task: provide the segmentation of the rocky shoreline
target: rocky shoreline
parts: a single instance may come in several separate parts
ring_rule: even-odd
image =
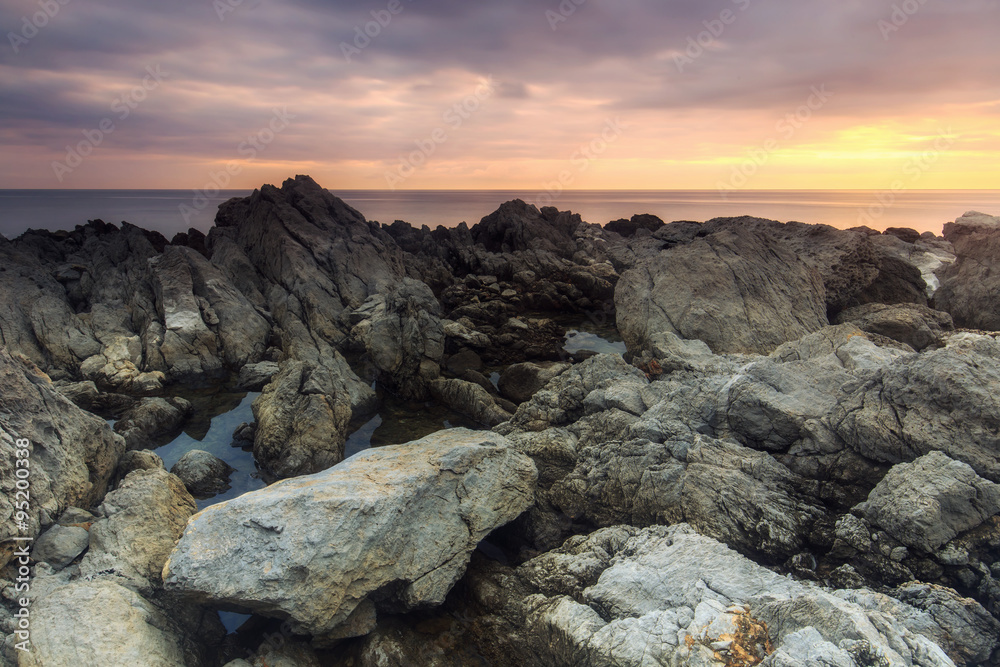
[[[151,665],[203,667],[537,665],[897,666],[1000,665],[1000,275],[1000,218],[972,212],[945,226],[941,237],[898,228],[881,232],[744,218],[669,223],[642,214],[601,227],[570,213],[510,201],[475,225],[449,229],[373,223],[303,175],[224,204],[207,236],[193,229],[170,240],[133,226],[93,221],[68,232],[31,231],[0,243],[0,466],[3,470],[0,535],[2,663],[21,666]],[[205,452],[190,452],[167,471],[151,444],[192,418],[182,390],[229,379],[254,392],[253,421],[236,429],[233,445],[249,447],[269,486],[197,512],[196,501],[224,488],[228,465]],[[346,436],[378,411],[380,391],[408,401],[441,404],[477,423],[345,457]],[[626,355],[564,351],[567,316],[617,324]],[[30,503],[15,498],[18,442],[30,442]],[[30,590],[17,589],[20,537],[32,537]],[[18,648],[20,601],[27,595],[31,645]],[[236,632],[227,633],[218,612],[253,614]]]

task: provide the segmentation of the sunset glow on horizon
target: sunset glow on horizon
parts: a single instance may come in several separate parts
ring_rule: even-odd
[[[105,0],[54,0],[42,26],[38,0],[0,0],[6,43],[0,57],[4,123],[0,132],[0,188],[200,188],[212,183],[247,189],[302,173],[333,189],[888,189],[990,189],[1000,187],[1000,56],[994,42],[1000,31],[1000,2],[986,0],[879,2],[809,0],[791,5],[773,0],[654,1],[650,0],[529,0],[481,5],[444,1],[201,0],[173,5]]]

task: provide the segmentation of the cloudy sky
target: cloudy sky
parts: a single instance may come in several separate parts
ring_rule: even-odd
[[[0,47],[0,188],[197,188],[216,178],[243,189],[307,172],[329,188],[540,189],[560,180],[569,188],[714,189],[730,184],[753,188],[888,188],[903,181],[908,188],[1000,188],[1000,0],[562,0],[282,0],[0,0],[5,43]]]

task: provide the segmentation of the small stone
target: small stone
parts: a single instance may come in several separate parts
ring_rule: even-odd
[[[57,570],[63,569],[88,548],[90,536],[87,529],[74,526],[64,526],[56,524],[39,537],[35,542],[30,556],[36,561],[45,562]]]
[[[229,489],[229,477],[235,469],[225,462],[211,454],[201,450],[191,450],[182,456],[180,460],[172,467],[170,472],[180,478],[194,497],[209,497]]]
[[[909,555],[909,550],[905,547],[898,547],[893,549],[890,556],[890,559],[895,562],[901,562],[906,559]]]
[[[65,510],[58,520],[58,524],[62,526],[70,526],[89,523],[95,520],[96,517],[91,513],[83,509],[75,507],[70,507]]]

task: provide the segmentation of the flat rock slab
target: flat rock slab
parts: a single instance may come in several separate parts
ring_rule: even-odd
[[[464,573],[472,551],[487,534],[517,517],[531,505],[537,473],[534,464],[499,435],[462,429],[438,432],[414,443],[366,451],[324,472],[288,480],[210,507],[193,517],[163,570],[166,589],[183,593],[200,602],[248,610],[265,615],[291,618],[293,631],[321,636],[344,624],[363,601],[385,610],[405,610],[442,603],[449,590]]]

